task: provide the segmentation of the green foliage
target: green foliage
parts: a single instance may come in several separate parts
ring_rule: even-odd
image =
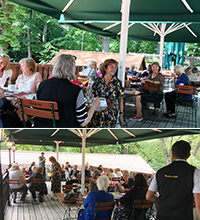
[[[193,56],[197,57],[200,56],[200,48],[199,50],[200,46],[200,43],[187,43],[186,46],[187,50],[186,48],[186,55],[189,56]]]
[[[200,63],[197,62],[196,64],[195,62],[195,66],[200,66]]]
[[[184,66],[189,66],[189,62],[188,64],[185,60],[184,62]]]
[[[146,58],[146,63],[149,63],[158,62],[160,61],[155,59],[155,60],[149,58],[147,60]]]

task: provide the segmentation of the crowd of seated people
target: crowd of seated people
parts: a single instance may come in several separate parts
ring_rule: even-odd
[[[75,63],[76,57],[68,54],[62,54],[55,61],[51,77],[47,80],[43,80],[41,74],[36,71],[36,64],[33,58],[24,58],[19,61],[22,73],[17,78],[15,84],[15,89],[23,92],[36,93],[34,98],[38,100],[51,101],[57,102],[58,106],[59,120],[56,120],[56,127],[64,128],[77,127],[111,128],[118,126],[123,126],[123,90],[121,82],[117,76],[117,68],[118,64],[116,60],[112,59],[108,59],[103,62],[99,68],[100,74],[97,74],[97,62],[92,60],[88,62],[88,66],[82,73],[82,75],[92,76],[92,94],[95,98],[90,107],[88,109],[86,103],[87,97],[84,97],[84,91],[75,74]],[[162,88],[164,84],[164,77],[161,72],[161,68],[156,61],[148,66],[148,69],[141,74],[136,68],[134,64],[130,65],[129,69],[126,74],[125,86],[129,86],[129,81],[139,81],[143,84],[149,83],[160,84],[161,92],[143,90],[141,95],[133,96],[136,114],[131,120],[140,122],[143,118],[142,111],[142,100],[161,102],[163,98]],[[23,127],[21,111],[4,97],[4,90],[0,88],[0,106],[1,110],[0,114],[0,127]],[[0,86],[4,86],[12,76],[12,71],[10,68],[10,57],[3,53],[0,57]],[[30,122],[25,114],[26,127],[53,127],[52,120],[36,117]],[[198,69],[187,67],[185,72],[189,79],[184,85],[190,85],[198,74]],[[173,109],[168,109],[169,105],[169,100],[175,100],[171,95],[166,93],[165,98],[167,111],[163,116],[170,117],[175,117],[175,113]],[[100,111],[95,111],[100,105],[100,97],[106,100],[108,107]],[[179,82],[180,75],[174,75],[177,86]],[[157,114],[156,108],[159,106],[154,105],[154,114]],[[138,86],[138,90],[142,91],[142,86]],[[88,88],[86,83],[83,88]]]

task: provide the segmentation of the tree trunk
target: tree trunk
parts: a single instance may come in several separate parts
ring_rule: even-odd
[[[110,38],[108,37],[103,36],[102,39],[102,52],[109,52],[109,48]]]
[[[167,156],[168,156],[167,151],[165,148],[165,143],[167,139],[168,138],[162,138],[160,139],[163,151],[166,164],[167,166],[169,164],[169,160]]]
[[[28,29],[27,37],[28,43],[28,58],[32,57],[31,42],[30,43],[31,36],[30,38],[31,33],[31,29],[29,27]],[[33,20],[34,16],[34,10],[31,10],[30,14],[30,18],[32,18]]]
[[[46,43],[47,39],[47,29],[48,25],[49,24],[45,23],[43,29],[42,43]]]
[[[195,157],[200,146],[200,141],[199,141],[193,152],[193,156]]]
[[[125,145],[125,154],[130,154],[130,147],[127,145]]]

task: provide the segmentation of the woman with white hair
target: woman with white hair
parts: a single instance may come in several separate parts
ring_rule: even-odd
[[[78,220],[87,220],[95,218],[94,217],[94,212],[95,214],[94,210],[93,212],[95,204],[99,202],[109,202],[114,201],[114,196],[106,191],[109,185],[109,181],[108,177],[104,175],[105,176],[102,176],[98,177],[97,182],[97,186],[99,190],[100,191],[92,191],[88,194],[87,198],[83,201],[83,205],[85,209],[81,212],[78,218]],[[107,209],[106,211],[101,211],[101,216],[106,216],[107,212],[108,213]],[[106,220],[110,220],[109,217],[105,217],[102,219]],[[98,216],[98,211],[97,213],[97,218]]]
[[[18,163],[14,163],[9,171],[9,180],[18,180],[19,182],[19,184],[9,184],[9,186],[11,190],[14,189],[18,191],[22,191],[23,192],[21,196],[21,201],[25,201],[26,200],[25,198],[27,194],[27,191],[28,189],[26,185],[26,181],[24,176],[20,170],[19,171],[19,167]],[[16,203],[17,191],[16,193],[15,191],[14,196],[13,202]]]
[[[174,118],[176,117],[175,112],[175,108],[176,92],[174,91],[166,93],[165,94],[165,99],[167,112],[163,114],[167,117],[170,118]],[[175,76],[175,85],[180,85],[180,84],[184,85],[188,85],[189,78],[188,77],[184,72],[184,68],[180,65],[176,65],[174,68]],[[186,98],[192,98],[192,95],[183,94],[179,94],[179,96]]]
[[[37,99],[47,101],[53,101],[57,102],[58,106],[59,120],[56,121],[56,127],[63,128],[61,127],[67,128],[71,128],[84,127],[90,120],[96,108],[100,106],[100,102],[98,98],[94,100],[91,107],[89,111],[87,112],[83,93],[82,89],[78,86],[69,81],[75,79],[75,60],[74,56],[67,54],[62,54],[55,61],[52,73],[52,78],[47,80],[43,81],[40,85],[37,92]],[[52,120],[48,119],[37,118],[35,121],[35,127],[52,127]]]

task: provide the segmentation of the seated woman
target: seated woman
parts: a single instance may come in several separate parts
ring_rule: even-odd
[[[141,95],[134,96],[134,102],[136,109],[137,115],[130,119],[134,121],[139,121],[143,120],[142,111],[142,99],[143,99],[147,101],[154,101],[161,102],[163,98],[163,94],[162,92],[152,91],[146,91]],[[160,84],[161,87],[163,87],[164,83],[164,77],[160,72],[161,66],[160,68],[159,63],[155,62],[151,64],[151,70],[149,75],[141,81],[143,84],[147,83],[151,83]],[[157,114],[156,110],[156,106],[153,107],[155,108],[154,112],[155,116]]]
[[[37,92],[37,99],[47,101],[53,101],[57,102],[58,106],[58,111],[60,120],[56,120],[56,127],[63,128],[61,127],[67,128],[71,128],[83,127],[88,124],[95,110],[100,104],[99,98],[94,100],[91,107],[87,113],[86,108],[83,92],[82,89],[78,86],[71,83],[70,80],[75,79],[75,58],[71,55],[61,54],[56,60],[53,67],[52,74],[53,78],[43,81],[40,85]],[[52,120],[48,119],[36,118],[35,123],[35,127],[52,127]]]
[[[44,200],[44,194],[47,195],[47,187],[45,182],[43,183],[31,183],[29,187],[29,190],[31,193],[34,201],[36,201],[36,191],[39,191],[39,202],[43,202]],[[30,183],[32,179],[44,179],[43,173],[44,171],[44,167],[38,166],[40,167],[36,167],[36,169],[35,173],[32,174],[29,179],[29,181]]]
[[[13,73],[11,68],[10,67],[10,57],[6,54],[1,54],[0,57],[0,87],[5,86],[7,86],[8,82],[11,77]]]
[[[116,126],[117,119],[118,113],[118,109],[116,101],[118,100],[119,108],[119,122],[121,127],[123,124],[123,95],[121,81],[114,76],[117,68],[117,61],[113,59],[106,59],[100,68],[100,70],[103,76],[96,79],[97,80],[93,83],[92,90],[94,97],[98,97],[105,98],[108,104],[109,102],[114,104],[113,106],[101,112],[95,112],[95,113],[89,125],[91,127],[99,127],[103,128],[108,127],[112,128]]]
[[[92,177],[93,177],[93,180],[90,181],[89,186],[89,191],[98,191],[97,182],[98,177],[102,176],[101,175],[101,172],[98,170],[94,170]]]
[[[110,179],[111,181],[113,177],[117,177],[117,175],[115,173],[113,168],[110,168],[108,172],[109,181]]]
[[[97,180],[97,186],[99,190],[99,191],[90,191],[87,197],[83,202],[83,205],[85,209],[79,214],[78,220],[82,220],[93,219],[94,217],[95,212],[93,211],[94,209],[95,203],[102,202],[109,202],[114,201],[114,197],[113,195],[108,193],[107,190],[107,189],[109,185],[109,181],[108,177],[104,175],[105,176],[100,176]],[[105,211],[101,211],[101,215],[106,216],[107,213],[109,213],[106,209]],[[106,220],[110,220],[109,217],[105,217],[102,219]],[[98,216],[98,211],[97,213],[97,218]]]
[[[147,181],[146,180],[142,174],[136,174],[135,179],[135,183],[134,187],[127,192],[123,197],[121,197],[119,201],[122,206],[123,204],[123,207],[117,207],[114,211],[113,220],[119,220],[123,219],[124,220],[128,220],[132,213],[133,207],[133,201],[136,199],[145,199],[146,194],[148,187]],[[134,212],[134,220],[137,220],[139,217],[142,211],[142,209],[136,209]],[[145,211],[147,211],[146,209]]]
[[[36,72],[36,64],[33,58],[24,58],[20,60],[20,67],[22,71],[22,74],[18,76],[16,81],[15,84],[15,89],[19,89],[21,91],[35,94],[37,90],[39,85],[42,81],[42,77],[40,73],[38,72]]]
[[[123,178],[118,184],[118,185],[120,192],[124,192],[128,191],[134,186],[134,182],[135,182],[133,178],[130,178],[130,172],[128,170],[124,170],[123,173]]]
[[[165,99],[167,112],[163,114],[167,117],[170,118],[174,118],[176,117],[175,112],[175,108],[176,92],[174,91],[166,93],[165,94]],[[181,85],[179,84],[188,85],[189,78],[188,77],[184,72],[184,68],[180,65],[176,65],[174,68],[174,71],[176,75],[175,78],[175,85]],[[181,97],[186,98],[192,98],[192,95],[182,94],[181,93]]]
[[[27,200],[25,198],[27,194],[28,189],[26,185],[26,181],[24,176],[20,170],[19,171],[19,167],[18,163],[14,163],[9,171],[9,180],[19,180],[19,184],[9,184],[9,186],[11,190],[14,189],[20,191],[22,191],[21,198],[20,200],[23,201]],[[17,192],[14,193],[13,202],[16,203]]]

